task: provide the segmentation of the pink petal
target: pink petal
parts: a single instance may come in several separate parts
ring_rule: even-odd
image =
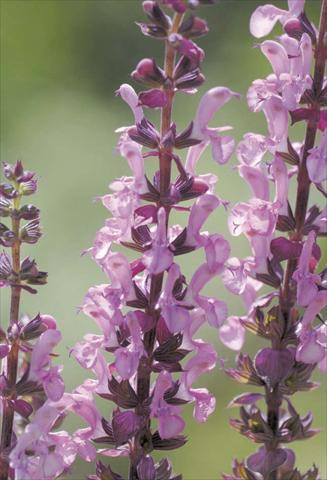
[[[220,328],[219,333],[219,337],[222,343],[229,348],[233,350],[238,351],[242,348],[244,342],[245,336],[245,330],[243,326],[242,326],[238,317],[229,317],[224,325]]]
[[[260,46],[262,52],[270,62],[272,66],[274,73],[278,76],[283,73],[289,73],[290,69],[290,62],[286,51],[284,47],[279,43],[271,40],[268,40],[263,42]]]
[[[264,5],[260,6],[255,10],[250,19],[250,30],[251,34],[257,38],[259,38],[267,35],[271,32],[277,21],[281,19],[283,15],[287,14],[287,11],[278,8],[272,5]]]

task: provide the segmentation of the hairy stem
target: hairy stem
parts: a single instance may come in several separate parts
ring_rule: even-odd
[[[312,116],[307,125],[303,149],[303,153],[297,176],[297,192],[295,210],[296,229],[291,236],[291,240],[301,241],[303,237],[303,228],[307,212],[311,183],[308,174],[306,162],[310,150],[314,147],[315,143],[319,119],[320,105],[318,99],[322,91],[326,60],[327,46],[326,36],[327,28],[327,0],[323,0],[321,10],[319,31],[315,53],[315,63],[313,81],[313,90],[315,100],[311,106],[317,114]],[[297,261],[292,259],[288,261],[285,272],[284,281],[280,296],[280,306],[286,328],[289,322],[290,311],[294,304],[296,292],[292,284],[292,277],[297,265]],[[271,393],[266,395],[268,424],[275,434],[278,427],[279,412],[282,396],[277,385]],[[276,480],[278,477],[277,471],[271,473],[268,480]],[[274,442],[273,448],[278,448],[278,442]]]
[[[2,455],[0,474],[0,480],[7,480],[9,467],[7,456],[10,450],[12,439],[14,416],[14,410],[5,400],[3,403],[3,416],[0,445],[0,451]],[[7,359],[6,374],[9,390],[13,391],[16,384],[18,367],[19,347],[17,341],[14,341]],[[12,262],[13,271],[18,275],[20,271],[20,248],[21,244],[19,238],[20,221],[13,217],[12,220],[12,231],[14,232],[16,240],[11,250]],[[21,290],[20,286],[11,286],[11,293],[10,320],[10,327],[18,323],[19,315],[20,298]],[[14,205],[17,210],[19,207],[19,196]]]
[[[166,39],[164,68],[167,79],[165,90],[168,100],[166,106],[162,108],[161,117],[161,129],[160,127],[161,138],[169,131],[171,124],[174,93],[173,86],[173,72],[175,64],[175,51],[172,45]],[[144,346],[148,356],[141,359],[137,374],[137,393],[140,403],[149,397],[150,392],[152,357],[156,335],[156,326],[155,327],[144,335]],[[137,473],[137,465],[140,458],[152,449],[149,411],[144,411],[142,406],[136,409],[136,413],[142,415],[144,420],[143,427],[140,438],[136,437],[133,451],[131,455],[130,462],[129,480],[140,480]],[[167,226],[170,208],[165,204],[165,198],[166,194],[169,189],[171,180],[171,173],[172,147],[160,147],[159,154],[160,184],[160,200],[157,207],[164,207],[166,211],[167,221]],[[162,288],[163,280],[163,273],[152,276],[150,290],[149,306],[146,313],[154,317],[156,325],[159,318],[159,313],[156,308],[156,304]],[[179,14],[175,14],[170,33],[177,32],[182,20],[183,15]]]

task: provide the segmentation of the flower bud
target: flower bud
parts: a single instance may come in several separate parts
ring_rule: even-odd
[[[161,0],[162,4],[163,4],[170,7],[171,8],[176,12],[182,14],[186,12],[187,7],[184,1],[185,0]]]
[[[131,75],[133,79],[139,82],[144,83],[151,86],[159,86],[164,83],[166,78],[163,70],[158,67],[155,60],[148,58],[144,58],[137,64],[136,68]]]
[[[139,93],[139,100],[141,105],[146,107],[153,108],[160,108],[164,107],[167,103],[168,99],[166,94],[164,90],[158,89],[152,89],[147,91]]]
[[[181,25],[178,31],[178,33],[182,34],[183,36],[187,38],[198,37],[205,35],[209,31],[208,27],[207,22],[199,17],[193,16],[193,15],[186,18]]]
[[[2,197],[0,197],[0,217],[6,217],[10,216],[11,210],[11,203],[6,198]]]
[[[1,184],[0,185],[0,195],[6,198],[7,199],[12,199],[17,197],[18,196],[18,192],[11,184],[3,183]]]
[[[1,223],[0,224],[0,244],[6,247],[10,247],[15,243],[16,239],[14,232],[13,232],[5,225]]]
[[[147,457],[142,457],[139,463],[137,468],[138,476],[144,480],[155,480],[156,476],[156,472],[153,459],[149,456],[145,456]]]
[[[285,32],[289,36],[298,40],[300,40],[304,31],[301,22],[299,18],[293,17],[284,23],[283,28]]]
[[[29,220],[33,220],[39,217],[40,210],[36,207],[30,204],[26,205],[25,205],[19,210],[18,215],[20,219]]]
[[[22,242],[33,244],[36,243],[41,236],[41,232],[38,218],[37,220],[33,220],[28,223],[21,229],[20,234],[20,238]]]
[[[19,160],[13,165],[9,164],[5,162],[3,162],[3,171],[4,175],[8,180],[17,182],[18,183],[25,182],[31,180],[35,174],[32,172],[28,171],[24,171],[22,162]]]
[[[188,58],[193,62],[194,62],[195,66],[199,66],[202,61],[203,61],[204,57],[204,51],[193,42],[187,38],[183,38],[181,34],[173,33],[168,38],[170,44],[182,55],[184,55]]]
[[[37,181],[32,179],[29,180],[21,183],[20,186],[20,193],[25,196],[30,195],[35,193],[37,189]]]
[[[171,27],[171,22],[170,17],[169,17],[162,11],[157,2],[148,0],[143,2],[143,9],[145,13],[149,18],[150,20],[167,31]]]

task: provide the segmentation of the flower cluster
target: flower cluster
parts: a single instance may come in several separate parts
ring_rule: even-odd
[[[247,133],[237,147],[238,167],[239,174],[248,184],[253,195],[249,201],[236,204],[231,211],[229,222],[232,235],[244,234],[251,244],[252,256],[242,259],[230,259],[229,271],[225,275],[225,284],[232,292],[243,296],[248,309],[247,315],[239,319],[238,329],[244,328],[269,341],[271,346],[260,349],[253,360],[247,355],[239,354],[237,368],[226,370],[229,375],[241,383],[263,387],[264,393],[245,393],[234,399],[230,405],[240,406],[241,419],[231,419],[231,425],[243,435],[262,446],[244,462],[235,462],[232,475],[223,476],[227,480],[278,480],[317,479],[319,474],[315,467],[302,476],[295,466],[295,454],[291,449],[281,446],[296,440],[309,438],[317,432],[311,428],[312,414],[300,417],[288,397],[298,391],[307,391],[317,386],[309,379],[315,367],[327,370],[327,329],[319,313],[327,304],[325,271],[317,271],[321,253],[316,239],[326,234],[326,210],[315,205],[309,206],[309,192],[312,185],[326,197],[322,182],[326,180],[327,164],[325,107],[326,103],[326,78],[324,79],[327,3],[323,2],[319,32],[304,13],[304,1],[289,1],[289,12],[270,5],[259,6],[250,19],[250,31],[256,37],[267,35],[277,21],[281,22],[284,33],[275,40],[265,40],[257,46],[270,63],[274,72],[266,78],[253,81],[246,98],[251,112],[263,111],[268,124],[268,136]],[[306,135],[303,143],[293,143],[289,136],[289,117],[292,123],[306,121]],[[293,178],[297,178],[297,200],[293,207],[289,199],[289,187]],[[256,292],[264,284],[274,289],[258,298]],[[256,404],[262,398],[268,407],[266,415]],[[315,146],[318,131],[323,131]]]
[[[17,161],[15,165],[4,163],[3,171],[6,183],[0,183],[0,216],[10,219],[10,227],[0,222],[0,244],[10,250],[10,255],[4,251],[0,253],[0,287],[7,287],[11,290],[10,319],[7,330],[0,329],[0,354],[1,364],[0,387],[0,405],[2,420],[2,426],[0,450],[1,459],[0,478],[6,480],[9,471],[9,455],[16,443],[16,434],[29,423],[29,417],[43,405],[47,398],[56,401],[62,397],[64,388],[60,367],[51,365],[52,349],[60,342],[61,334],[57,329],[55,320],[49,315],[37,315],[31,319],[19,314],[21,291],[36,294],[35,286],[46,284],[47,276],[46,272],[39,271],[35,261],[27,257],[21,260],[21,247],[24,243],[35,244],[41,237],[39,211],[33,204],[22,204],[24,197],[34,194],[37,189],[37,181],[33,172],[25,171],[21,162]],[[11,468],[16,469],[14,463]]]
[[[182,434],[185,422],[182,417],[182,405],[194,401],[194,418],[203,423],[215,408],[215,397],[205,388],[195,388],[194,384],[202,374],[215,367],[217,355],[213,346],[194,336],[206,321],[215,329],[222,329],[227,316],[227,306],[223,301],[206,296],[202,292],[206,284],[224,271],[230,251],[229,243],[220,234],[211,234],[201,230],[209,215],[224,203],[213,193],[217,179],[213,174],[199,175],[195,172],[201,155],[210,144],[214,160],[221,164],[227,162],[235,146],[232,137],[220,134],[231,127],[212,128],[207,125],[222,106],[237,94],[225,87],[215,87],[203,95],[192,123],[180,132],[172,119],[172,107],[175,94],[193,94],[205,79],[200,69],[205,54],[192,39],[207,33],[206,21],[186,12],[201,2],[167,1],[161,2],[175,12],[172,19],[156,1],[145,1],[142,6],[150,22],[138,24],[143,34],[163,41],[165,45],[165,64],[162,69],[154,59],[147,58],[139,61],[131,77],[149,89],[137,93],[129,84],[122,84],[116,93],[130,106],[135,124],[119,128],[118,153],[127,160],[133,176],[117,179],[110,184],[111,192],[100,199],[111,215],[99,231],[89,252],[109,279],[109,283],[90,288],[80,310],[94,319],[101,331],[101,335],[89,334],[70,351],[82,367],[93,371],[95,378],[85,381],[83,388],[117,404],[111,417],[102,419],[103,433],[94,442],[108,446],[99,450],[102,455],[130,457],[130,479],[180,479],[171,474],[171,465],[166,458],[156,465],[150,454],[154,450],[168,450],[180,447],[187,441]],[[195,271],[188,282],[177,262],[177,257],[203,248],[205,260]],[[96,474],[92,479],[121,478],[108,467],[99,462]],[[161,110],[160,129],[149,121],[144,111],[148,108]],[[186,226],[169,224],[170,211],[177,212]],[[152,179],[146,172],[146,164],[160,161]],[[175,152],[188,148],[185,161]],[[112,358],[108,361],[106,352],[112,353]]]

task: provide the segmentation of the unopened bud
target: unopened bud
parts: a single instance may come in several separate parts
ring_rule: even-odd
[[[136,68],[131,75],[133,79],[139,82],[144,83],[151,86],[159,86],[164,83],[166,78],[163,70],[158,67],[155,60],[148,58],[144,58],[137,64]]]

